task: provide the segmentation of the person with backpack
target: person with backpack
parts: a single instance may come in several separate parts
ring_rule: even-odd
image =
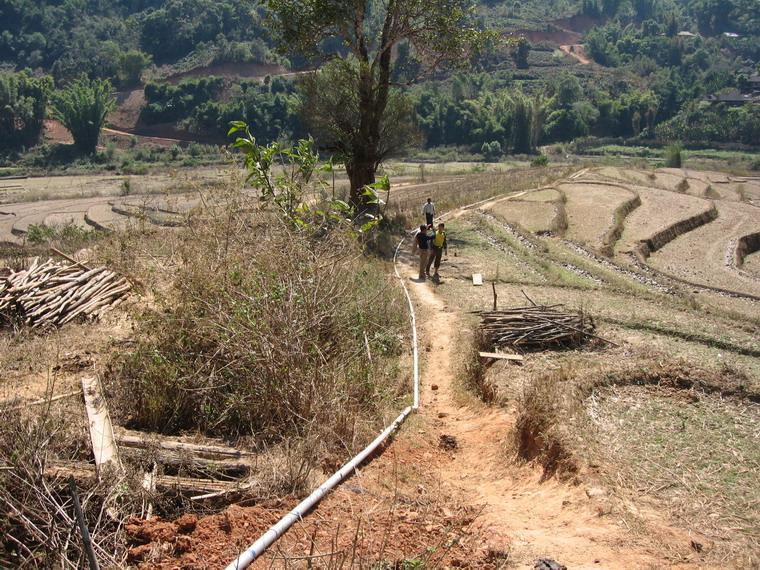
[[[441,263],[442,254],[444,253],[448,256],[448,251],[445,227],[443,223],[439,223],[438,228],[435,232],[430,243],[430,253],[426,268],[426,275],[429,276],[430,268],[434,264],[435,270],[434,279],[438,279],[439,275],[438,271]]]
[[[429,259],[430,249],[430,239],[427,234],[427,228],[425,225],[421,225],[415,237],[414,250],[419,252],[419,280],[425,280],[427,263]]]

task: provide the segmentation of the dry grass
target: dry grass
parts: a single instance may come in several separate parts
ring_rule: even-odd
[[[437,184],[398,190],[393,193],[387,210],[388,216],[403,215],[406,219],[415,220],[420,219],[422,205],[427,197],[432,198],[438,212],[442,213],[456,208],[500,195],[545,186],[568,175],[573,169],[568,167],[556,167],[542,169],[516,168],[499,173],[479,174],[471,174]]]
[[[525,386],[519,400],[517,417],[511,443],[516,457],[525,461],[535,461],[543,467],[543,478],[549,478],[556,474],[563,476],[573,474],[578,470],[565,429],[568,419],[574,414],[578,399],[575,395],[575,386],[568,370],[561,369],[541,376]]]
[[[365,259],[353,233],[344,229],[301,231],[247,202],[244,197],[233,192],[207,201],[207,206],[191,217],[189,228],[178,230],[159,244],[131,241],[126,256],[143,260],[121,263],[144,279],[152,306],[138,315],[134,349],[114,360],[107,385],[118,418],[130,426],[165,433],[196,432],[235,440],[257,451],[271,453],[276,446],[294,450],[290,491],[304,487],[313,466],[336,463],[364,445],[384,419],[385,411],[398,408],[409,387],[398,379],[395,368],[405,325],[404,314],[385,310],[389,306],[401,307],[395,282],[389,278],[383,266]],[[143,268],[152,256],[165,262],[153,264],[153,274]],[[121,250],[116,247],[111,253],[117,258]]]
[[[9,568],[58,568],[75,570],[86,567],[87,562],[76,522],[72,499],[65,474],[52,475],[56,465],[72,460],[81,460],[88,446],[85,423],[71,420],[71,411],[47,406],[36,415],[8,414],[0,427],[0,534],[0,565]],[[140,512],[142,494],[132,478],[121,478],[117,481],[107,477],[100,483],[79,484],[78,492],[97,558],[102,567],[122,567],[127,553],[120,529],[130,514]]]
[[[740,401],[731,401],[693,391],[686,392],[658,387],[615,386],[596,391],[589,400],[588,411],[595,425],[598,451],[618,467],[609,476],[614,479],[617,492],[653,504],[696,534],[694,540],[700,543],[707,558],[723,567],[756,567],[760,560],[760,517],[757,505],[760,500],[760,447],[757,436],[760,426],[760,407]]]
[[[487,372],[487,368],[479,354],[481,351],[490,352],[493,348],[487,336],[479,329],[475,334],[475,341],[471,344],[471,348],[463,360],[462,376],[465,380],[464,387],[472,392],[482,401],[486,403],[492,403],[496,401],[497,397],[497,390],[495,385],[488,377]]]

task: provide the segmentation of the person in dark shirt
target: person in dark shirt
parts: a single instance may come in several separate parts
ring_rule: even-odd
[[[426,268],[426,274],[429,276],[430,269],[433,264],[435,268],[434,279],[439,279],[439,269],[441,262],[442,255],[445,251],[448,256],[445,227],[443,223],[439,223],[437,230],[429,243],[430,249],[429,259]]]
[[[429,258],[430,248],[430,240],[427,235],[427,228],[425,225],[421,225],[415,237],[414,246],[415,251],[419,252],[419,280],[425,280],[427,263]]]

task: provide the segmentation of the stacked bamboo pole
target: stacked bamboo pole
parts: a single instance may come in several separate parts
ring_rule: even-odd
[[[561,305],[552,306],[534,306],[482,312],[482,320],[481,329],[495,348],[509,347],[519,349],[539,349],[557,347],[579,346],[589,337],[597,337],[594,333],[595,327],[592,318],[581,311],[576,313],[564,312],[558,309]]]
[[[31,327],[59,326],[78,318],[96,319],[123,301],[131,286],[126,279],[103,267],[91,269],[81,264],[58,263],[52,260],[40,262],[39,258],[35,258],[28,269],[11,273],[0,278],[0,321],[20,320]]]

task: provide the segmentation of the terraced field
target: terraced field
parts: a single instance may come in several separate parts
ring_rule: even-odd
[[[567,226],[566,237],[584,244],[596,249],[602,249],[605,245],[605,240],[615,224],[616,211],[628,201],[633,199],[638,195],[635,191],[618,185],[591,183],[585,183],[579,180],[577,182],[561,184],[557,187],[562,191],[566,199],[565,208],[567,219]]]
[[[681,221],[705,214],[713,208],[712,202],[708,200],[674,192],[660,190],[649,187],[635,186],[636,191],[640,197],[642,204],[625,219],[625,228],[617,245],[617,253],[633,252],[640,242],[648,240],[654,236]]]
[[[735,290],[749,294],[760,295],[760,281],[737,271],[734,262],[734,250],[738,239],[744,235],[754,232],[760,231],[760,208],[756,208],[740,203],[724,201],[717,201],[718,217],[713,221],[684,234],[669,243],[650,257],[649,263],[654,267],[685,280],[714,287]]]
[[[493,215],[511,224],[517,225],[533,233],[546,233],[555,230],[559,222],[562,194],[556,190],[552,189],[547,189],[527,193],[518,198],[498,201],[486,207]]]
[[[122,198],[104,197],[17,203],[0,206],[0,242],[23,243],[32,225],[44,225],[50,227],[57,227],[72,225],[85,229],[109,230],[122,229],[130,223],[130,219],[139,219],[155,225],[177,225],[181,217],[198,204],[199,199],[194,195],[183,194],[165,198],[148,195],[141,197]]]

